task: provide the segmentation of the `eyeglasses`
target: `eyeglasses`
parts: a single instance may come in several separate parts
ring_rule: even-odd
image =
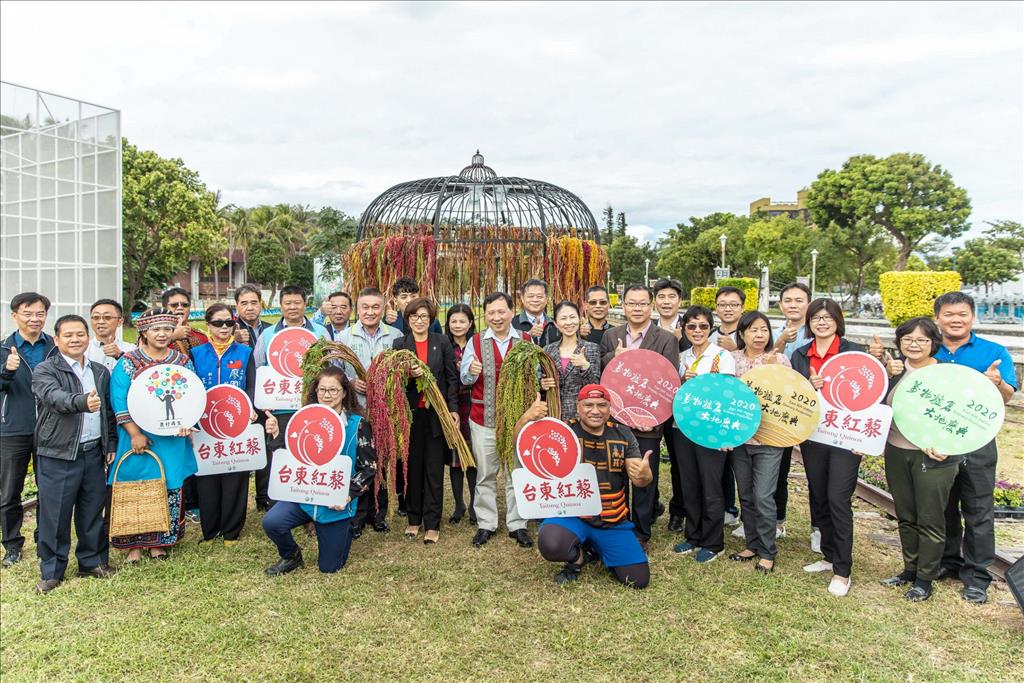
[[[610,302],[606,299],[602,300],[598,300],[586,301],[587,305],[592,306],[607,306]]]
[[[36,319],[41,320],[45,320],[47,313],[46,311],[38,312],[22,311],[18,312],[19,317],[27,320]]]
[[[179,302],[175,303],[169,303],[168,308],[172,309],[185,308],[189,308],[190,304],[187,302]]]
[[[701,330],[705,331],[710,330],[710,325],[706,323],[689,323],[685,325],[685,329],[689,331],[694,331]]]
[[[651,306],[650,302],[627,302],[623,304],[623,308],[637,309],[641,309],[646,308]]]
[[[733,302],[725,302],[721,303],[717,303],[716,308],[720,309],[733,310],[741,308],[742,304]]]
[[[316,393],[321,396],[331,397],[339,395],[341,392],[341,388],[317,387]]]
[[[234,320],[212,320],[207,323],[209,326],[221,328],[232,327],[236,324]]]
[[[900,345],[912,346],[916,346],[920,348],[923,348],[931,345],[932,341],[931,339],[923,338],[911,338],[905,337],[900,340]]]
[[[429,314],[416,314],[409,316],[409,321],[425,322],[429,322],[430,318]]]
[[[116,320],[120,320],[121,316],[106,315],[104,316],[94,315],[90,317],[92,322],[110,322]]]
[[[810,319],[811,324],[822,324],[835,323],[834,319],[830,316],[826,315],[820,315],[814,317]]]

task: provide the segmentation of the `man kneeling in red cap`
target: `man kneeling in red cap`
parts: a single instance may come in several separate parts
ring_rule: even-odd
[[[650,578],[647,556],[634,532],[627,503],[628,482],[640,488],[650,483],[653,479],[649,463],[650,450],[641,457],[637,441],[629,429],[610,419],[609,392],[601,385],[589,384],[580,391],[577,405],[579,418],[567,421],[582,444],[582,462],[595,466],[601,496],[602,510],[599,516],[554,518],[544,520],[537,535],[540,554],[548,561],[565,562],[565,566],[555,577],[556,583],[563,585],[576,580],[585,564],[598,559],[623,583],[635,588],[645,588]],[[547,405],[538,399],[515,426],[517,434],[527,423],[547,416]]]

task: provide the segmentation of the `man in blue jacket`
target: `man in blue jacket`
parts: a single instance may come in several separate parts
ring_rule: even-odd
[[[42,331],[50,305],[49,298],[34,292],[25,292],[13,296],[10,305],[13,319],[18,329],[0,344],[0,535],[5,553],[2,561],[3,567],[10,567],[21,559],[24,539],[21,533],[23,510],[21,499],[28,467],[33,453],[33,435],[36,423],[35,404],[31,388],[32,372],[38,364],[55,352],[54,340]]]
[[[78,315],[66,315],[57,320],[54,328],[58,353],[41,362],[33,372],[32,387],[38,406],[36,441],[38,493],[38,551],[41,577],[36,590],[44,595],[62,583],[67,568],[71,544],[71,526],[74,519],[77,538],[76,555],[79,577],[107,578],[116,571],[108,565],[108,539],[104,532],[103,512],[106,501],[106,465],[113,461],[117,442],[115,417],[110,401],[110,373],[103,364],[88,359],[89,331],[86,321]]]

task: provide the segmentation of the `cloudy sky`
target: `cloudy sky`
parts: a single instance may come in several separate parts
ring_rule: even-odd
[[[634,235],[649,240],[688,217],[716,211],[746,212],[749,202],[763,196],[789,201],[821,171],[859,153],[919,152],[950,170],[972,199],[974,225],[1002,218],[1021,219],[1024,188],[1022,157],[1024,11],[1020,3],[720,4],[529,4],[71,3],[3,2],[0,11],[0,78],[121,109],[124,135],[141,147],[181,158],[232,203],[288,202],[335,206],[356,215],[381,191],[402,180],[458,173],[478,147],[498,173],[549,180],[581,195],[596,216],[607,203],[626,213]]]

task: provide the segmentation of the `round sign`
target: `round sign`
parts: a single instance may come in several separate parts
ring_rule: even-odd
[[[128,410],[133,422],[146,432],[157,435],[174,436],[182,429],[193,427],[201,417],[206,403],[206,390],[198,376],[192,371],[183,366],[171,364],[160,364],[138,373],[130,385],[127,398]]]
[[[289,420],[286,441],[286,449],[298,460],[309,465],[322,466],[329,462],[341,452],[345,439],[345,426],[340,417],[332,408],[319,404],[311,404],[296,411]]]
[[[219,384],[207,390],[205,409],[199,421],[200,429],[206,433],[219,439],[229,439],[236,438],[242,434],[250,423],[250,419],[252,412],[252,406],[248,395],[236,386],[228,384]]]
[[[823,364],[818,375],[822,377],[824,383],[820,391],[824,401],[834,407],[852,412],[864,410],[878,403],[883,399],[888,387],[888,376],[882,363],[869,354],[861,352],[845,352],[832,357]]]
[[[287,377],[302,377],[301,365],[305,354],[317,340],[317,336],[312,332],[302,327],[294,327],[285,329],[274,335],[268,346],[267,353],[267,362],[278,373]]]
[[[906,439],[920,448],[931,448],[942,455],[956,455],[974,452],[994,439],[1002,426],[1005,413],[1005,406],[1000,393],[993,383],[981,373],[965,366],[948,363],[940,363],[917,370],[900,381],[893,395],[893,417],[897,427]]]
[[[740,378],[754,393],[760,401],[762,413],[760,424],[754,436],[761,444],[779,447],[789,447],[803,442],[816,430],[820,415],[820,406],[817,393],[809,381],[796,371],[781,365],[767,364],[752,368]]]
[[[620,353],[606,366],[601,376],[601,385],[607,389],[611,398],[611,415],[617,420],[630,427],[643,431],[649,431],[668,420],[672,413],[672,404],[675,393],[680,386],[679,370],[661,354],[648,350],[635,349]]]
[[[732,448],[744,444],[755,434],[761,421],[761,405],[756,394],[742,381],[732,376],[718,373],[707,373],[688,380],[677,392],[673,404],[673,413],[676,425],[691,441],[711,449]]]
[[[580,461],[582,450],[579,440],[569,425],[554,418],[547,417],[527,424],[519,433],[516,440],[516,450],[522,465],[537,477],[545,479],[561,479],[568,476]]]

